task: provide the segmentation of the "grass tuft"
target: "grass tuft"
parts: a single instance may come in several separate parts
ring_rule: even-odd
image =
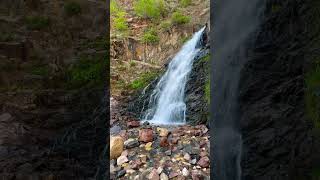
[[[191,18],[188,16],[183,15],[182,13],[177,11],[178,12],[174,12],[172,15],[171,20],[174,25],[179,25],[186,24],[190,22]]]

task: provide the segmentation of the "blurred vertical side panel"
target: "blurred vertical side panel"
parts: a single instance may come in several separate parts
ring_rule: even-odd
[[[0,1],[0,153],[0,179],[106,179],[108,175],[108,149],[109,89],[109,2],[105,1],[83,0],[13,0],[9,1]]]

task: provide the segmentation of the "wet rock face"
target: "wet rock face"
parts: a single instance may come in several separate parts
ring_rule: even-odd
[[[195,61],[186,86],[186,95],[185,100],[187,107],[186,118],[188,122],[193,124],[206,123],[208,119],[208,103],[205,98],[205,85],[209,78],[209,69],[210,61],[208,60],[202,60],[205,56],[209,55],[209,49],[204,48],[206,49],[201,50],[197,56]]]
[[[304,55],[305,34],[303,34],[306,20],[305,11],[307,3],[302,1],[288,0],[278,2],[271,0],[267,4],[267,9],[254,46],[256,48],[249,48],[249,59],[242,71],[240,85],[240,99],[241,124],[243,143],[242,173],[244,179],[300,179],[311,179],[306,176],[310,169],[312,142],[310,131],[311,127],[304,115],[304,102],[303,67],[306,62]],[[276,11],[273,4],[277,4],[279,10]]]

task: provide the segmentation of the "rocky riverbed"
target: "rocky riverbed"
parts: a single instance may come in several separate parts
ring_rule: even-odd
[[[199,125],[193,126],[189,125],[175,126],[155,126],[148,123],[140,123],[140,121],[127,117],[115,118],[114,115],[117,111],[114,107],[117,103],[111,101],[111,112],[113,120],[110,131],[111,136],[110,141],[110,179],[150,179],[154,180],[159,179],[163,180],[170,179],[191,179],[196,180],[205,179],[209,179],[210,171],[209,149],[210,145],[210,140],[209,131],[206,125]]]

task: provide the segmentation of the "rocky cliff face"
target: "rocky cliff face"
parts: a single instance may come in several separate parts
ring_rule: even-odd
[[[255,42],[254,48],[249,48],[248,61],[243,70],[241,75],[240,90],[241,123],[243,142],[242,174],[244,179],[248,180],[287,179],[311,179],[312,154],[316,153],[313,148],[314,146],[314,139],[311,133],[313,125],[305,114],[305,103],[304,99],[305,89],[304,77],[307,70],[307,65],[310,61],[310,44],[315,37],[313,33],[316,26],[312,20],[310,12],[313,5],[312,1],[306,1],[288,0],[282,1],[268,0],[267,6],[262,24]]]

